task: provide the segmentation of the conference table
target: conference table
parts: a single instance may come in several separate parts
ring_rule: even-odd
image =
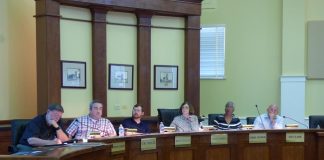
[[[100,143],[73,143],[71,144],[55,145],[43,147],[39,147],[35,148],[31,151],[18,152],[18,153],[10,155],[0,155],[0,159],[13,160],[25,160],[23,159],[30,160],[107,160],[107,156],[109,153],[112,145]]]
[[[324,160],[324,130],[318,129],[285,129],[283,130],[240,130],[185,133],[152,134],[112,138],[104,138],[91,140],[94,142],[102,142],[112,144],[112,148],[108,158],[115,160]]]
[[[0,158],[13,159],[79,159],[134,160],[324,160],[324,130],[320,129],[284,129],[282,130],[241,130],[219,131],[180,133],[171,133],[159,134],[157,133],[119,137],[91,139],[88,143],[80,143],[64,146],[63,149],[57,148],[47,152],[42,155],[28,156],[23,157],[14,155],[0,156]]]

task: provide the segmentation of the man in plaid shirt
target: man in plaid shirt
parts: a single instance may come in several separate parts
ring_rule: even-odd
[[[100,134],[101,137],[109,137],[116,136],[116,132],[113,125],[112,124],[108,119],[104,118],[102,118],[102,114],[103,104],[98,101],[92,101],[90,104],[89,108],[90,112],[89,115],[82,116],[80,117],[75,119],[66,130],[66,131],[71,139],[73,137],[77,139],[88,138],[93,138],[88,136],[94,133]]]

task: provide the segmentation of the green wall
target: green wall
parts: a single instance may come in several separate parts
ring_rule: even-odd
[[[88,112],[88,106],[92,98],[92,43],[91,39],[92,35],[92,26],[90,22],[86,22],[66,20],[62,19],[60,22],[61,50],[61,60],[77,61],[81,61],[86,62],[86,89],[71,89],[61,88],[61,103],[65,110],[63,117],[75,117],[89,113]],[[80,8],[73,7],[61,6],[60,10],[60,14],[65,18],[73,18],[87,20],[91,20],[91,15],[89,10]]]
[[[201,80],[201,110],[202,114],[223,112],[226,101],[233,100],[236,104],[236,115],[241,116],[257,115],[253,104],[258,104],[264,110],[269,103],[280,103],[280,84],[279,79],[282,73],[289,75],[304,74],[307,51],[303,54],[299,52],[297,62],[286,58],[287,61],[283,62],[282,45],[286,45],[283,41],[282,21],[284,21],[283,12],[283,2],[279,0],[247,0],[243,1],[227,0],[205,0],[201,20],[203,25],[226,24],[226,80]],[[30,0],[0,0],[0,7],[0,87],[0,108],[1,112],[0,119],[31,118],[36,115],[36,43],[35,10],[35,2]],[[61,20],[61,47],[62,59],[74,60],[87,62],[87,89],[62,89],[62,102],[66,110],[65,117],[76,117],[88,112],[88,103],[92,100],[91,57],[91,23]],[[152,74],[154,64],[166,64],[179,65],[179,75],[183,74],[183,55],[184,51],[182,47],[184,34],[182,30],[173,30],[152,28]],[[135,40],[136,30],[132,27],[123,27],[108,25],[107,34],[112,33],[111,38],[120,39],[118,33],[123,30],[130,35],[126,38],[127,47],[112,46],[111,39],[107,39],[108,46],[107,50],[109,63],[111,57],[117,63],[123,63],[134,64],[134,76],[136,76],[136,64],[134,50],[136,50]],[[324,80],[306,80],[306,116],[313,114],[324,114]],[[179,91],[162,91],[152,90],[152,115],[156,115],[156,108],[161,107],[177,108],[183,100],[183,79],[179,79]],[[108,116],[130,115],[130,108],[136,101],[136,78],[134,78],[134,90],[125,92],[108,90],[108,94],[114,97],[123,96],[124,98],[108,101],[109,107],[120,106],[118,111],[108,108]],[[303,0],[298,2],[290,0],[289,3],[299,3],[299,9],[304,9],[304,14],[300,17],[306,22],[297,28],[307,28],[307,21],[316,20],[324,20],[323,0]],[[153,17],[152,24],[156,25],[181,27],[185,25],[182,18]],[[61,10],[61,14],[66,17],[72,17],[90,20],[90,11],[73,8],[66,10]],[[109,21],[135,24],[134,15],[117,13],[108,13]],[[119,50],[131,57],[118,56],[113,52]],[[304,38],[305,44],[303,48],[307,48],[307,40]],[[294,57],[293,53],[288,57]]]
[[[151,115],[156,117],[157,113],[157,108],[178,108],[184,100],[184,30],[168,29],[156,28],[152,28],[151,35],[152,33],[151,40],[152,45],[151,48],[151,66],[152,64],[151,71]],[[178,90],[154,90],[154,65],[178,65]],[[171,17],[157,16],[152,16],[152,25],[155,26],[169,27],[182,28],[184,27],[184,18]]]
[[[276,0],[267,1],[253,0],[238,1],[232,0],[217,0],[216,2],[208,4],[214,6],[204,6],[202,13],[201,21],[202,25],[208,25],[225,24],[226,28],[225,80],[201,80],[200,99],[201,103],[201,114],[207,115],[209,113],[223,113],[225,103],[229,100],[235,101],[236,107],[235,114],[240,117],[245,116],[255,116],[257,113],[254,106],[258,104],[260,108],[260,112],[264,112],[266,107],[272,103],[280,104],[280,83],[279,79],[281,74],[281,54],[282,0]]]
[[[0,120],[4,120],[18,118],[28,118],[33,117],[36,113],[36,45],[36,39],[35,18],[32,16],[35,15],[35,8],[34,1],[26,0],[1,0],[0,3],[0,67],[0,108],[1,112],[0,116]]]
[[[107,24],[107,61],[108,63],[133,65],[133,90],[115,90],[109,89],[107,94],[108,114],[109,117],[113,117],[130,116],[133,105],[137,103],[137,62],[136,58],[137,54],[137,30],[136,26],[129,26],[113,25]],[[108,12],[107,17],[107,21],[111,23],[116,23],[136,25],[137,23],[136,16],[130,13]]]
[[[311,115],[324,115],[324,86],[324,80],[307,80],[306,85],[306,108],[305,112],[306,116]],[[324,21],[324,9],[323,11],[324,1],[322,0],[306,0],[306,24],[304,25],[307,25],[307,21]]]

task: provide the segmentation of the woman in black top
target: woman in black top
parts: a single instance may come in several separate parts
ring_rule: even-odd
[[[230,101],[226,103],[225,108],[225,113],[224,115],[220,115],[215,118],[214,123],[215,127],[221,130],[238,129],[242,127],[240,120],[234,116],[233,111],[234,113],[234,103]]]

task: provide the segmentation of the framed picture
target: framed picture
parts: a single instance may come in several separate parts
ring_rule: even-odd
[[[133,90],[133,65],[117,64],[109,64],[109,75],[108,79],[109,83],[109,89],[124,90]]]
[[[154,65],[154,89],[161,90],[177,90],[178,88],[178,66],[166,65]]]
[[[86,88],[86,62],[74,61],[61,61],[61,87],[64,88]]]

